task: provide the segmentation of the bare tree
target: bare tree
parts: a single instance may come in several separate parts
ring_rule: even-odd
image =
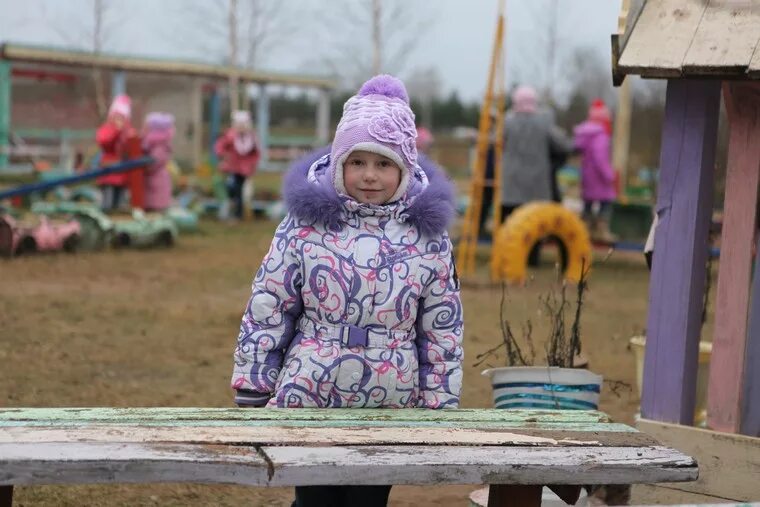
[[[238,67],[238,15],[237,10],[238,4],[237,0],[229,0],[228,9],[228,34],[229,64],[234,67]],[[234,111],[239,108],[239,100],[240,96],[239,89],[239,76],[233,71],[229,77],[230,109]]]
[[[330,2],[331,9],[326,9],[323,3],[315,14],[315,28],[324,40],[323,51],[318,62],[343,79],[345,86],[352,88],[372,75],[384,72],[397,74],[402,72],[421,37],[434,23],[428,17],[424,20],[410,4],[401,0],[364,0],[360,2],[344,0]],[[342,26],[342,30],[324,30],[324,27],[335,27]]]
[[[114,15],[114,2],[110,0],[87,0],[91,7],[91,24],[77,15],[74,21],[68,17],[70,11],[77,12],[73,9],[69,10],[57,9],[53,12],[48,10],[48,5],[43,2],[41,6],[41,13],[46,25],[66,44],[73,47],[86,49],[96,54],[100,54],[105,50],[113,47],[116,33],[116,19]],[[108,92],[105,85],[103,72],[99,69],[93,67],[92,76],[95,93],[95,102],[98,115],[102,118],[106,116],[108,101]],[[121,19],[123,23],[123,15],[120,14]]]
[[[418,68],[411,71],[405,82],[407,90],[411,98],[419,102],[421,106],[421,122],[429,128],[433,128],[432,108],[433,102],[441,98],[442,90],[442,80],[438,71],[435,67],[428,67],[424,68]]]
[[[278,0],[195,0],[191,2],[184,1],[172,10],[177,23],[176,30],[169,30],[169,35],[172,39],[185,47],[192,48],[207,59],[235,67],[261,68],[274,45],[285,46],[284,42],[295,32],[296,20],[285,9],[285,3]],[[232,74],[229,81],[230,105],[233,110],[239,108],[239,76]],[[199,37],[198,26],[203,26],[203,36]]]

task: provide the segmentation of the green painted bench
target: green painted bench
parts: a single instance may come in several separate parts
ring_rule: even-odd
[[[467,409],[434,411],[429,410],[327,409],[101,408],[71,408],[49,409],[17,408],[0,410],[0,506],[12,505],[13,485],[96,483],[144,483],[167,482],[223,483],[256,486],[278,486],[344,484],[490,484],[489,506],[540,506],[542,485],[549,485],[565,502],[577,499],[581,485],[674,482],[696,480],[698,471],[695,460],[626,425],[610,423],[606,415],[596,411]]]

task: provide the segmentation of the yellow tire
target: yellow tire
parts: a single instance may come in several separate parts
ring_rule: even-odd
[[[504,280],[510,283],[524,283],[526,279],[526,267],[529,254],[533,246],[540,240],[549,236],[554,236],[561,242],[567,253],[567,265],[564,275],[566,279],[576,282],[580,279],[582,269],[589,269],[592,257],[592,248],[587,227],[577,215],[559,204],[551,202],[536,202],[521,206],[512,213],[495,233],[491,263],[492,277],[496,280]]]

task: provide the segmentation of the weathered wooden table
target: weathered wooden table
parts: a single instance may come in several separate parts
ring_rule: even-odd
[[[626,425],[610,423],[605,414],[593,411],[476,410],[280,409],[143,408],[76,408],[46,409],[0,409],[0,505],[11,505],[14,485],[96,483],[139,483],[172,482],[224,483],[256,486],[408,484],[490,484],[489,506],[540,506],[541,488],[546,484],[567,502],[578,497],[581,485],[690,481],[697,479],[697,465],[692,458],[669,448]]]

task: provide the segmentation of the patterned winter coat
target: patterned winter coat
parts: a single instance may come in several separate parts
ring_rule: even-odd
[[[406,194],[399,202],[381,206],[362,204],[336,192],[327,150],[298,162],[286,178],[284,191],[289,212],[275,233],[271,247],[253,281],[252,294],[241,323],[232,382],[238,404],[283,407],[421,407],[434,408],[457,407],[462,379],[462,312],[458,280],[452,259],[452,247],[445,229],[454,212],[453,189],[437,168],[423,157]]]

